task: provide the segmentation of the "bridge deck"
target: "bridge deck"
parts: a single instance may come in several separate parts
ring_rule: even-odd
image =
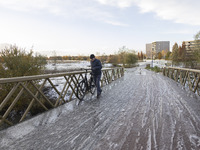
[[[88,99],[80,105],[75,107],[71,104],[67,104],[49,112],[48,115],[39,116],[23,123],[0,132],[0,149],[33,149],[42,150],[46,149],[93,150],[117,150],[150,149],[187,149],[200,149],[200,98],[188,90],[184,89],[175,82],[159,74],[142,69],[140,74],[140,68],[127,69],[125,76],[112,83],[108,86],[104,87],[102,95],[100,99]]]

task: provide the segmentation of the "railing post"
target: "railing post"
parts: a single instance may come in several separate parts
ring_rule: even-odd
[[[165,66],[162,71],[162,72],[165,77],[165,68],[166,70]]]

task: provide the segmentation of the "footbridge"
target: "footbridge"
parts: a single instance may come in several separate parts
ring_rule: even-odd
[[[200,87],[199,82],[199,72],[196,70],[183,70],[176,68],[164,68],[162,73],[156,73],[145,69],[144,64],[138,67],[127,69],[119,68],[115,70],[109,69],[104,71],[102,81],[103,90],[102,95],[99,99],[89,94],[85,98],[81,103],[74,97],[73,90],[78,80],[82,77],[80,72],[65,75],[61,74],[55,76],[56,80],[53,80],[51,76],[42,77],[36,82],[33,77],[29,80],[24,80],[13,79],[9,81],[12,87],[1,103],[0,107],[1,113],[1,126],[12,126],[0,131],[0,149],[3,150],[11,149],[28,150],[32,149],[37,150],[52,149],[81,150],[136,150],[140,149],[171,150],[177,149],[184,150],[192,149],[196,150],[200,149],[200,102],[199,91]],[[15,113],[14,108],[26,90],[27,97],[32,96],[26,108],[17,121],[17,125],[11,125],[16,121],[11,119]],[[34,107],[35,101],[43,109],[47,111],[24,121],[24,119],[29,118],[30,112]],[[63,84],[62,88],[58,87],[59,82]],[[58,94],[52,97],[46,93],[48,91],[51,95]],[[43,88],[48,80],[48,85],[45,89]],[[7,84],[6,83],[0,80],[0,84]],[[66,82],[60,79],[61,75]],[[70,92],[65,91],[71,88]],[[55,92],[50,92],[52,88]]]

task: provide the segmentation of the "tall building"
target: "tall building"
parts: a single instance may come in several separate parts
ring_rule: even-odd
[[[152,58],[152,55],[154,55],[162,51],[163,50],[166,52],[170,51],[170,42],[168,41],[157,41],[147,44],[146,45],[146,52],[147,58]]]
[[[157,42],[153,42],[152,45],[152,49],[155,53],[162,52],[160,51],[165,50],[167,53],[170,49],[170,42],[168,41],[155,41]]]

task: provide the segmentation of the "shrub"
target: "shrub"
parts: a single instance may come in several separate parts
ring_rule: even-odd
[[[23,49],[19,48],[16,46],[9,46],[11,47],[5,49],[0,52],[1,59],[0,66],[0,78],[6,78],[22,76],[35,75],[41,74],[41,72],[46,63],[46,58],[40,55],[33,56],[33,52],[31,49],[28,53]],[[16,104],[13,110],[16,112],[23,111],[28,105],[32,99],[32,97],[26,92],[24,92],[20,99]],[[9,92],[14,85],[13,83],[8,83],[6,84],[1,84],[0,87],[0,104]],[[21,89],[22,88],[18,88],[4,108],[0,113],[0,116],[7,109],[15,98],[19,93]],[[34,94],[35,92],[34,88],[29,85],[28,86],[28,87]],[[36,105],[32,107],[37,109],[41,109],[37,106],[39,104],[34,104]]]
[[[0,65],[0,78],[16,77],[19,76],[36,75],[41,74],[41,71],[44,66],[46,63],[46,59],[42,56],[41,55],[33,57],[33,52],[31,49],[28,53],[23,49],[21,49],[16,46],[10,46],[10,48],[7,48],[1,51],[0,53],[2,61],[2,62]]]
[[[157,66],[156,65],[153,69],[153,71],[157,72],[161,72],[161,69]]]
[[[136,55],[132,52],[127,52],[125,56],[125,62],[126,66],[130,68],[131,67],[135,66],[135,65],[138,60],[137,55]]]
[[[151,65],[147,65],[145,69],[151,70],[155,72],[161,72],[161,68],[157,67],[159,66],[151,67],[149,66]]]
[[[150,64],[147,64],[146,67],[146,69],[150,69]]]

